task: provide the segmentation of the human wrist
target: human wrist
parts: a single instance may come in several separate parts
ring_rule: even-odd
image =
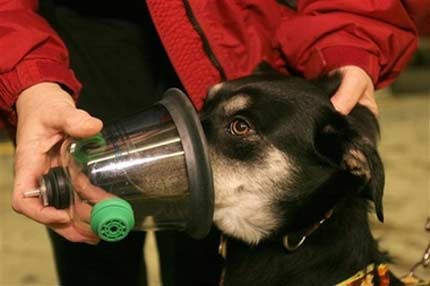
[[[72,70],[65,63],[44,59],[28,59],[22,61],[15,66],[15,68],[9,71],[0,73],[0,108],[8,125],[12,126],[16,126],[17,122],[16,105],[18,97],[24,90],[43,82],[49,82],[56,83],[69,93],[76,102],[81,89],[81,84],[76,78]]]
[[[345,66],[355,66],[361,68],[371,79],[374,85],[376,85],[379,79],[380,68],[377,57],[364,49],[350,46],[334,46],[315,50],[310,57],[305,67],[304,73],[307,78],[315,78],[323,74],[329,73],[330,71],[341,68]]]

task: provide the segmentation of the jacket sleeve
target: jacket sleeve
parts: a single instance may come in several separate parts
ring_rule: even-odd
[[[345,65],[356,65],[367,71],[378,89],[391,83],[406,65],[416,48],[417,44],[417,33],[412,21],[400,0],[371,1],[367,0],[360,1],[354,0],[297,0],[297,12],[283,21],[277,32],[277,36],[280,47],[291,67],[308,78],[313,78]]]
[[[0,107],[1,117],[6,119],[12,125],[16,125],[16,117],[14,105],[20,92],[33,85],[42,82],[57,82],[67,89],[73,95],[77,95],[81,87],[74,74],[69,68],[69,59],[67,50],[63,42],[44,19],[36,13],[37,7],[37,0],[0,0]]]

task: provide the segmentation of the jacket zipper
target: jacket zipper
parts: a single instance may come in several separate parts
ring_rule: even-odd
[[[196,32],[197,32],[201,39],[203,44],[203,48],[209,59],[218,71],[220,75],[221,80],[223,81],[227,80],[227,78],[224,70],[214,53],[213,53],[208,40],[204,33],[195,16],[192,11],[191,7],[188,0],[183,0],[183,2],[187,16]]]

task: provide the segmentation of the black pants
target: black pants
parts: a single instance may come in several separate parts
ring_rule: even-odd
[[[176,76],[162,47],[145,7],[140,7],[142,18],[136,17],[136,10],[132,19],[127,16],[112,17],[113,11],[105,11],[101,10],[91,11],[91,7],[83,6],[87,9],[79,12],[79,4],[86,5],[85,1],[69,1],[78,7],[69,7],[67,1],[41,1],[41,12],[61,36],[69,49],[72,67],[78,78],[84,85],[78,105],[106,122],[138,111],[159,100],[164,90],[170,87],[182,87]],[[122,241],[113,243],[103,242],[96,246],[69,242],[51,231],[50,232],[58,273],[61,285],[146,285],[146,277],[142,245],[145,236],[144,232],[133,232]],[[156,233],[160,254],[163,285],[168,286],[217,285],[221,269],[222,260],[217,254],[219,235],[214,229],[208,237],[202,240],[193,240],[183,233],[168,231]]]
[[[96,246],[80,243],[71,243],[53,232],[49,231],[54,251],[58,274],[61,285],[146,285],[146,274],[143,259],[142,244],[145,236],[145,232],[131,232],[124,240],[114,243],[102,242]],[[219,239],[219,233],[214,229],[204,240],[193,240],[184,233],[169,231],[162,231],[157,233],[157,243],[159,247],[162,281],[164,286],[207,286],[218,285],[222,262],[216,251]]]

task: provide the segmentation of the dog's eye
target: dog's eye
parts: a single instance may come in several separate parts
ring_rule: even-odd
[[[238,136],[244,136],[249,134],[252,130],[248,122],[243,119],[239,118],[235,118],[230,124],[230,130],[231,134]]]

